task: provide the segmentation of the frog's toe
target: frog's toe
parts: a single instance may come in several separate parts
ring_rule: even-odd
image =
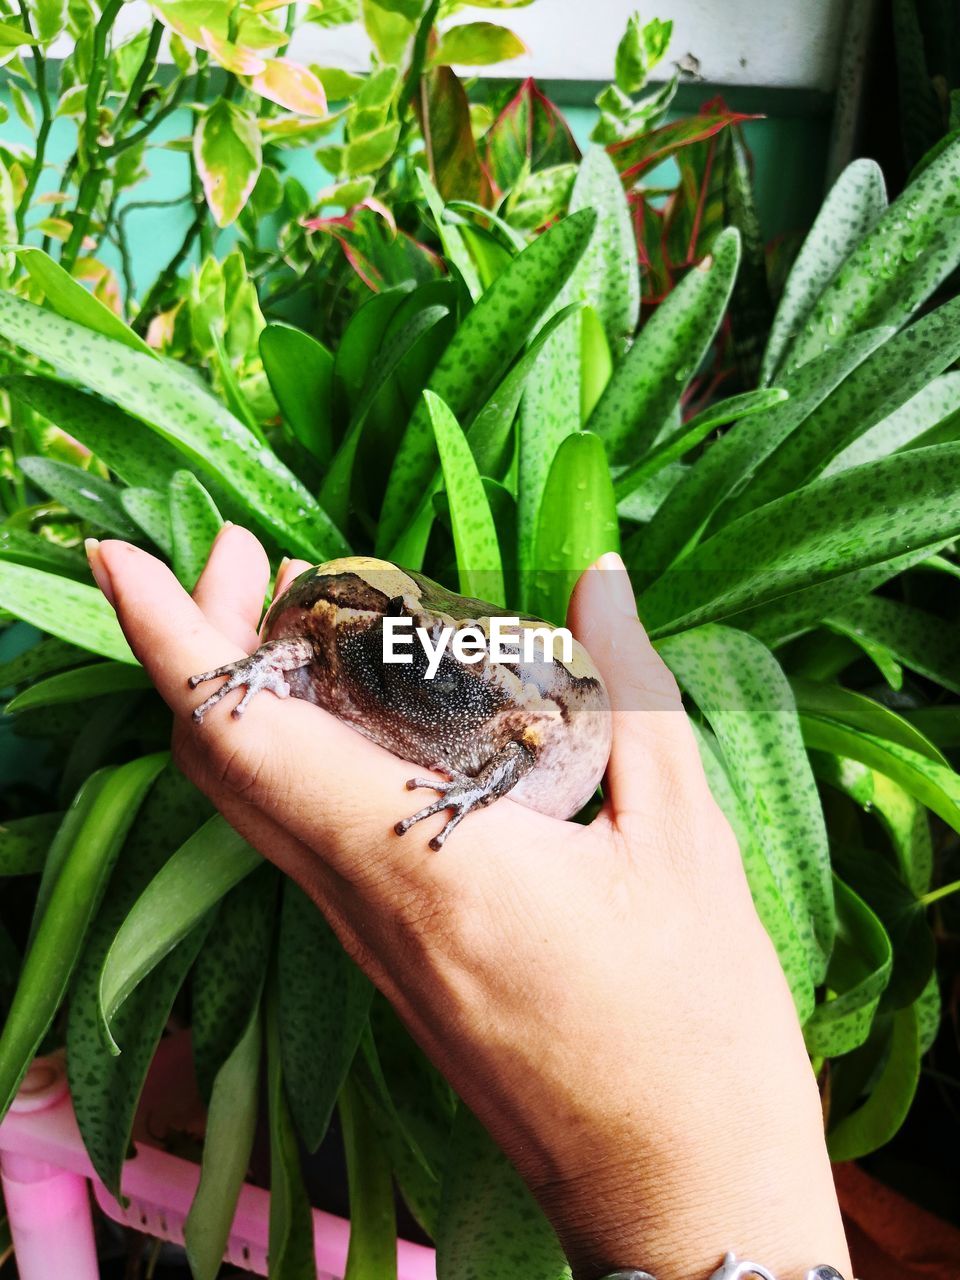
[[[238,718],[243,714],[252,698],[262,690],[269,690],[279,697],[286,698],[291,694],[284,672],[292,668],[284,660],[284,656],[265,646],[253,654],[205,673],[190,677],[188,683],[192,689],[205,681],[226,676],[223,684],[193,711],[193,719],[198,723],[202,723],[204,716],[231,691],[238,688],[245,688],[244,696],[232,711],[233,717]]]

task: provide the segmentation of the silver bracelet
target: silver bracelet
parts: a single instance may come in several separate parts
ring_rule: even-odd
[[[755,1277],[759,1280],[777,1280],[772,1272],[762,1265],[745,1260],[738,1261],[732,1252],[728,1252],[719,1268],[707,1280],[747,1280],[751,1277]],[[805,1273],[804,1280],[843,1280],[841,1273],[828,1264],[820,1264],[811,1268]],[[629,1269],[616,1271],[603,1278],[603,1280],[656,1280],[651,1274],[642,1270]]]

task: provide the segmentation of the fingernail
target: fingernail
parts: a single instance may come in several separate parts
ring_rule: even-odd
[[[614,552],[606,552],[598,559],[594,567],[602,572],[602,583],[611,607],[626,616],[636,618],[638,614],[635,597],[628,573],[620,555]]]
[[[87,538],[84,543],[84,547],[93,576],[99,588],[111,606],[115,607],[115,599],[111,577],[103,561],[101,548],[99,540],[94,538]]]

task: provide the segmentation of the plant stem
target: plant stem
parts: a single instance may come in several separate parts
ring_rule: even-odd
[[[26,218],[43,168],[47,140],[52,122],[51,106],[46,78],[46,61],[38,46],[34,45],[32,51],[36,83],[36,91],[41,111],[41,122],[37,132],[34,159],[26,185],[15,214],[18,240],[23,242]],[[19,7],[25,31],[33,35],[27,0],[19,0]]]
[[[106,53],[109,34],[123,4],[123,0],[107,0],[94,30],[90,77],[85,98],[85,128],[83,137],[87,169],[81,182],[72,218],[72,229],[61,255],[61,263],[69,272],[75,263],[90,223],[102,183],[106,173],[105,150],[99,139],[99,111],[106,72]]]
[[[143,59],[132,82],[128,93],[113,121],[113,133],[115,138],[121,136],[123,128],[131,114],[137,107],[146,85],[156,66],[156,59],[164,28],[162,23],[155,21],[151,29]]]
[[[939,887],[925,894],[918,899],[918,905],[926,907],[956,892],[960,891],[960,879]]]
[[[117,138],[105,151],[108,158],[118,155],[135,146],[151,134],[161,122],[169,116],[179,107],[186,89],[186,80],[181,80],[161,109],[137,130],[123,138]]]
[[[160,310],[177,277],[179,269],[188,256],[193,244],[206,220],[207,210],[205,200],[197,204],[194,219],[187,231],[179,248],[150,289],[132,325],[134,332],[143,337],[153,316]]]

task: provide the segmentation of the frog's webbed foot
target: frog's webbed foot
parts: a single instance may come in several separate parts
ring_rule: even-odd
[[[429,841],[430,849],[439,850],[455,827],[472,811],[487,806],[508,793],[535,764],[534,755],[518,741],[509,743],[489,761],[477,775],[453,774],[449,781],[421,778],[409,779],[406,789],[429,788],[439,793],[439,798],[415,814],[395,824],[395,833],[402,835],[421,820],[447,809],[453,810],[452,815],[440,832]]]
[[[244,696],[232,711],[234,717],[239,719],[253,697],[262,690],[269,690],[282,699],[290,696],[290,688],[285,677],[286,673],[306,665],[313,658],[313,650],[307,641],[299,640],[277,640],[266,643],[251,655],[207,672],[190,677],[188,683],[191,689],[206,681],[226,676],[224,683],[192,712],[193,718],[197,723],[202,723],[205,714],[233,690],[241,687],[245,688]]]

